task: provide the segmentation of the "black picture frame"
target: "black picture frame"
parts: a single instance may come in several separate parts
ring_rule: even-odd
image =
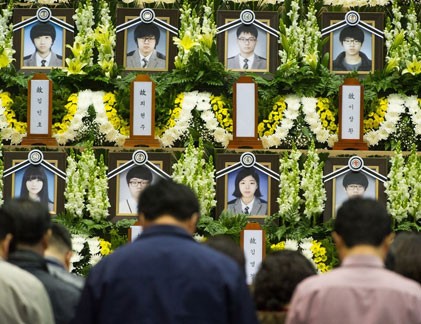
[[[54,216],[64,211],[64,197],[63,193],[65,190],[65,180],[60,177],[50,170],[46,168],[43,164],[40,164],[35,167],[39,167],[45,174],[48,180],[48,196],[51,203],[49,203],[49,209],[52,216]],[[21,191],[23,184],[23,179],[26,170],[33,166],[33,164],[28,164],[23,168],[17,170],[4,178],[4,199],[6,200],[21,196]],[[50,164],[64,172],[65,172],[66,162],[66,152],[43,152],[44,160]],[[10,151],[4,151],[4,169],[6,170],[26,160],[28,156],[28,152],[22,151],[18,152]]]
[[[151,23],[158,27],[161,36],[156,48],[158,52],[165,56],[165,67],[163,68],[158,67],[152,68],[132,67],[127,67],[127,62],[128,54],[130,54],[137,49],[133,34],[135,29],[140,22],[117,33],[116,48],[116,60],[117,64],[122,66],[126,71],[131,72],[135,71],[142,72],[166,72],[171,71],[174,67],[174,59],[177,54],[177,47],[174,45],[173,40],[174,34],[155,24]],[[118,26],[128,22],[139,17],[142,10],[141,8],[117,8],[116,13],[117,17],[116,21]],[[154,9],[155,14],[157,19],[161,20],[170,25],[177,28],[178,27],[179,11],[172,9]]]
[[[229,67],[229,62],[228,60],[238,54],[237,39],[236,32],[239,26],[235,26],[217,35],[217,40],[218,56],[220,61],[224,63],[225,69],[234,71],[243,72],[270,73],[275,73],[278,65],[278,43],[277,38],[257,26],[258,36],[255,52],[257,55],[266,59],[266,67],[257,69],[251,68],[245,70],[239,67],[237,68]],[[255,14],[255,19],[262,23],[267,25],[278,31],[278,12],[258,11]],[[229,10],[231,11],[221,10],[217,12],[217,22],[218,26],[222,26],[235,20],[240,17],[241,11]],[[264,40],[263,44],[259,41],[262,39]]]
[[[345,190],[343,186],[342,181],[346,174],[343,174],[326,182],[325,183],[325,187],[327,196],[326,205],[323,217],[325,221],[335,217],[337,210],[340,206],[347,198]],[[368,186],[363,195],[363,197],[375,199],[386,206],[386,197],[384,185],[381,181],[361,171],[358,171],[368,178]],[[384,176],[387,176],[388,168],[388,157],[369,158],[364,158],[364,166]],[[343,157],[329,157],[325,163],[324,168],[324,174],[326,175],[338,170],[348,165],[349,158]],[[348,172],[352,172],[350,169]]]
[[[262,223],[266,217],[277,212],[278,208],[277,200],[279,189],[279,182],[270,176],[254,166],[253,168],[256,170],[259,176],[260,187],[262,196],[261,198],[267,202],[267,213],[264,215],[254,215],[252,214],[248,217],[250,221],[254,221]],[[235,179],[240,169],[235,170],[216,179],[216,195],[217,197],[216,218],[228,207],[228,203],[235,199],[233,192],[235,189]],[[217,153],[215,163],[217,172],[233,165],[239,162],[241,157],[241,153]],[[279,171],[279,157],[275,154],[255,154],[256,162],[271,170],[277,174]],[[242,165],[241,169],[245,167]]]
[[[361,48],[362,53],[366,54],[367,58],[371,60],[371,70],[357,71],[358,75],[366,75],[375,71],[376,70],[382,70],[384,65],[384,39],[374,35],[359,25],[355,25],[364,32],[364,41]],[[327,35],[328,39],[323,49],[323,54],[329,53],[329,70],[336,74],[347,74],[351,72],[347,70],[334,68],[334,61],[343,50],[339,38],[341,31],[349,25],[345,24]],[[361,21],[383,32],[384,28],[384,13],[380,12],[371,12],[369,13],[359,13]],[[324,12],[322,15],[322,29],[333,25],[344,20],[346,13],[342,12]]]
[[[71,50],[65,45],[73,45],[74,35],[75,34],[55,23],[51,20],[45,23],[51,25],[55,28],[56,34],[56,38],[52,46],[52,51],[59,56],[61,56],[61,65],[53,66],[44,66],[46,67],[32,65],[26,66],[25,63],[25,58],[29,58],[34,52],[34,45],[30,37],[30,31],[36,24],[41,23],[38,19],[25,26],[13,32],[13,46],[15,50],[14,58],[15,58],[14,64],[17,70],[28,73],[49,71],[53,68],[61,68],[65,67],[65,59],[71,55]],[[13,10],[13,24],[15,25],[37,15],[37,9],[24,9],[18,8]],[[74,25],[73,17],[74,13],[74,9],[68,8],[59,8],[55,9],[51,9],[52,16],[69,24]]]
[[[109,199],[111,207],[110,208],[110,217],[112,221],[117,221],[123,219],[138,219],[136,207],[131,206],[132,212],[126,211],[121,202],[128,198],[130,194],[128,183],[126,181],[125,176],[130,169],[140,167],[147,168],[147,165],[138,165],[134,164],[109,180]],[[148,152],[148,161],[155,165],[160,169],[169,175],[171,174],[173,159],[172,153],[162,152]],[[108,159],[108,167],[110,172],[120,167],[126,163],[132,160],[133,152],[110,152]],[[152,179],[152,184],[157,182],[162,177],[151,171]],[[129,211],[131,208],[127,207]]]

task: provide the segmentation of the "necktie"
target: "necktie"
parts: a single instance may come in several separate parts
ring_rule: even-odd
[[[244,59],[244,62],[243,69],[248,69],[249,68],[248,63],[248,59]]]
[[[247,205],[244,209],[244,214],[248,215],[249,213],[249,208]]]
[[[43,67],[47,66],[44,64],[46,64],[46,60],[41,60],[41,66]]]
[[[148,62],[149,61],[145,58],[142,59],[143,63],[142,68],[145,68],[147,66]]]

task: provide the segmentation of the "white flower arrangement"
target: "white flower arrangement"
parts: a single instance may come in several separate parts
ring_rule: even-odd
[[[323,178],[323,162],[321,162],[313,141],[308,150],[306,161],[304,162],[303,169],[301,172],[301,188],[303,192],[304,209],[303,214],[309,219],[313,219],[313,224],[317,224],[317,217],[325,210],[326,192],[322,178]]]
[[[0,131],[1,139],[4,140],[10,140],[12,145],[17,145],[21,143],[23,138],[27,135],[26,134],[22,134],[17,130],[10,125],[5,114],[6,109],[3,105],[2,99],[0,97]]]
[[[83,234],[72,234],[72,240],[73,254],[70,261],[70,271],[74,270],[74,264],[81,261],[85,256],[82,255],[82,251],[85,246],[85,243],[87,243],[89,248],[90,257],[89,258],[89,266],[93,266],[99,262],[102,257],[100,251],[100,237],[89,237]]]
[[[82,218],[86,216],[97,221],[105,219],[109,216],[108,209],[110,205],[108,197],[108,183],[106,175],[107,168],[104,164],[102,156],[98,161],[91,147],[83,150],[78,159],[73,152],[68,156],[67,161],[68,165],[66,171],[66,186],[64,194],[66,199],[65,208],[68,213],[77,217]]]
[[[323,3],[324,5],[337,6],[341,6],[345,8],[356,7],[371,6],[369,7],[378,6],[385,6],[391,2],[390,0],[324,0]]]
[[[418,220],[421,219],[421,157],[417,153],[415,145],[407,159],[407,171],[405,177],[408,184],[410,197],[408,203],[408,213],[414,217],[414,220]]]
[[[4,171],[3,154],[3,144],[0,137],[0,206],[3,205],[4,201],[3,191],[4,187],[3,176]]]
[[[388,107],[383,121],[377,130],[372,130],[364,135],[364,141],[370,146],[376,145],[382,140],[386,140],[390,135],[396,131],[398,123],[403,113],[408,112],[414,125],[414,130],[416,135],[421,135],[421,108],[416,96],[406,96],[398,94],[392,94],[387,97],[388,103]]]
[[[67,46],[71,49],[73,56],[72,58],[66,58],[66,63],[67,67],[64,68],[68,75],[75,74],[86,74],[83,70],[84,66],[93,66],[93,49],[95,42],[95,36],[93,28],[94,24],[94,9],[91,0],[87,0],[83,4],[80,3],[73,17],[76,28],[78,32],[74,39],[73,46]]]
[[[8,6],[1,11],[0,20],[0,69],[9,66],[14,59],[13,58],[15,51],[13,48],[13,24],[10,24],[10,20],[13,14],[13,1],[11,1]]]
[[[406,164],[400,148],[397,148],[394,155],[390,159],[391,166],[388,175],[389,180],[384,183],[385,189],[385,193],[387,196],[387,207],[388,211],[397,223],[401,222],[408,217],[409,197],[410,199],[408,184],[407,180],[405,176],[408,172]]]
[[[172,177],[174,181],[184,184],[190,187],[196,194],[200,203],[201,215],[206,216],[210,216],[212,208],[216,206],[216,202],[215,197],[216,193],[215,188],[216,184],[215,179],[215,171],[212,157],[209,157],[206,161],[203,144],[201,140],[199,140],[199,147],[195,147],[192,139],[184,152],[184,153],[177,162],[173,166],[173,170]]]
[[[100,23],[95,29],[94,35],[95,39],[96,48],[98,52],[98,64],[102,69],[105,73],[105,75],[109,77],[111,72],[114,67],[114,51],[116,44],[116,35],[115,28],[112,22],[110,15],[110,9],[107,1],[102,0],[99,1],[100,13]]]
[[[284,112],[284,116],[280,124],[272,135],[260,137],[264,148],[276,147],[280,145],[282,141],[286,138],[289,132],[294,125],[294,122],[302,111],[305,120],[309,126],[310,130],[315,134],[317,141],[321,143],[327,143],[329,147],[333,147],[334,143],[338,140],[337,134],[333,134],[323,127],[320,117],[316,110],[317,102],[317,98],[309,98],[305,97],[301,98],[295,95],[287,95],[285,99],[287,106],[286,110]]]
[[[200,116],[204,123],[204,127],[211,133],[215,142],[220,143],[224,148],[228,146],[230,140],[232,140],[232,134],[228,133],[224,128],[220,127],[215,115],[212,110],[210,93],[194,91],[185,93],[181,107],[182,109],[174,127],[166,130],[159,139],[163,147],[169,147],[173,146],[175,142],[188,132],[188,129],[192,122],[192,113],[193,109],[200,111]]]
[[[300,215],[299,211],[302,200],[299,195],[300,191],[300,179],[299,160],[302,154],[294,147],[289,153],[285,152],[283,158],[280,158],[280,164],[279,171],[280,175],[279,188],[279,195],[277,200],[279,207],[279,213],[284,220],[297,223],[300,219]]]
[[[114,142],[116,146],[123,146],[124,142],[127,137],[123,135],[117,130],[114,127],[108,119],[105,109],[105,106],[103,101],[104,93],[103,91],[98,91],[94,92],[90,90],[85,90],[78,93],[78,105],[77,110],[67,130],[62,133],[54,134],[53,136],[57,141],[59,145],[63,145],[74,140],[83,130],[84,125],[83,118],[88,117],[88,109],[91,105],[94,107],[96,114],[95,122],[99,127],[100,134],[104,135],[105,139],[109,142]]]

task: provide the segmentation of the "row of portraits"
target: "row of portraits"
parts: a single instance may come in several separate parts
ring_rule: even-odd
[[[117,13],[117,25],[129,25],[117,33],[116,62],[128,71],[142,71],[161,72],[170,71],[174,66],[174,60],[177,50],[173,42],[174,33],[166,28],[166,24],[177,27],[179,15],[178,10],[156,10],[156,22],[140,22],[129,24],[139,17],[140,9],[128,8],[118,8]],[[261,27],[260,23],[268,27],[277,30],[278,16],[276,12],[256,12],[256,18],[260,24],[246,24],[241,23],[218,34],[217,43],[220,60],[228,70],[244,72],[275,72],[278,65],[278,38]],[[30,20],[34,15],[34,9],[14,9],[14,24],[30,21],[23,27],[15,31],[14,44],[17,68],[26,71],[64,67],[66,59],[71,53],[67,45],[72,45],[74,34],[53,20],[44,22]],[[383,40],[362,27],[346,25],[331,32],[324,50],[330,54],[330,70],[336,73],[343,74],[354,70],[362,75],[383,67]],[[377,29],[383,30],[384,18],[382,13],[361,13],[362,20]],[[219,11],[217,14],[219,27],[234,22],[239,15],[238,11]],[[52,9],[55,18],[72,24],[72,9]],[[327,26],[335,24],[342,19],[343,13],[324,13],[322,24]]]
[[[279,169],[279,156],[275,154],[256,154],[256,165],[249,167],[239,164],[240,154],[221,153],[216,156],[216,165],[217,171],[233,167],[231,171],[217,178],[217,206],[214,215],[219,215],[226,210],[234,214],[246,214],[250,217],[259,221],[269,215],[276,213],[278,209],[277,199],[279,194],[279,187],[283,185],[265,169],[277,173]],[[44,152],[45,164],[39,164],[23,163],[28,152],[5,152],[4,157],[5,171],[12,168],[16,169],[13,173],[5,172],[4,185],[4,198],[24,197],[39,201],[45,204],[54,216],[64,210],[64,201],[65,179],[56,174],[49,164],[65,172],[66,153],[54,152]],[[171,172],[173,161],[173,153],[161,152],[148,153],[148,162],[143,164],[132,163],[132,153],[128,152],[123,153],[109,152],[108,168],[115,176],[109,177],[110,216],[114,220],[137,217],[137,200],[142,191],[148,186],[155,183]],[[325,183],[328,198],[324,219],[335,217],[336,210],[347,198],[357,195],[374,198],[385,203],[384,187],[382,182],[368,174],[361,172],[348,171]],[[375,173],[387,175],[387,158],[367,158],[364,164]],[[328,174],[342,168],[347,165],[349,159],[332,157],[326,161],[324,173]]]

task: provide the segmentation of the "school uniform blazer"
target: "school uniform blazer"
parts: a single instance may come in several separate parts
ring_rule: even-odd
[[[249,70],[264,70],[267,68],[266,65],[266,59],[255,54],[254,55],[253,63]],[[243,68],[240,64],[240,54],[236,54],[238,55],[228,58],[227,64],[227,68],[232,69],[243,69]]]
[[[51,57],[48,66],[51,67],[62,67],[63,65],[62,56],[56,54],[55,52],[51,51]],[[24,66],[37,66],[36,59],[36,52],[35,52],[32,54],[24,57]]]
[[[156,69],[165,68],[165,55],[162,54],[154,50],[149,59],[147,64],[146,69]],[[129,68],[140,68],[142,67],[140,55],[138,49],[127,54],[126,61],[126,67]]]
[[[264,201],[259,198],[255,197],[255,198],[252,209],[250,212],[250,215],[266,215],[267,213],[267,202]],[[228,203],[227,210],[232,212],[235,214],[241,214],[245,212],[242,209],[241,198],[238,198],[234,200],[229,202]]]

